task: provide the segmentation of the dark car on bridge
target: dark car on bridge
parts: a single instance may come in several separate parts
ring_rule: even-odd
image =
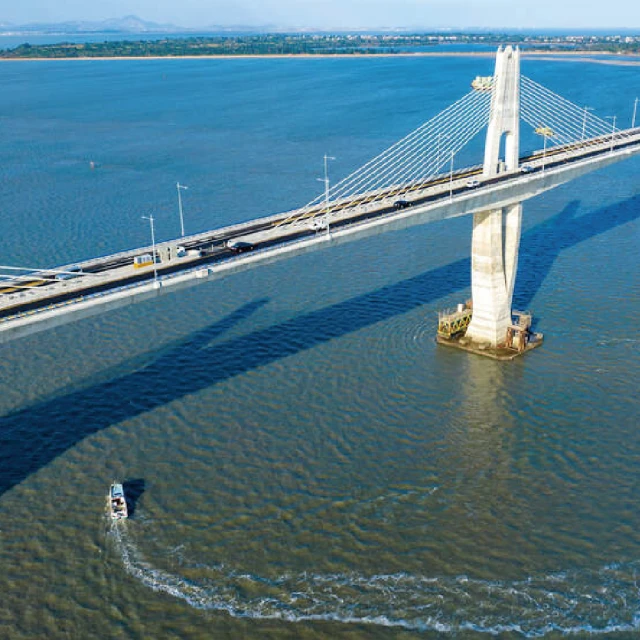
[[[406,208],[412,206],[412,203],[404,199],[400,199],[396,201],[393,204],[394,209],[398,210]]]
[[[225,244],[228,249],[234,253],[242,253],[252,251],[255,247],[251,242],[239,240],[228,240]]]

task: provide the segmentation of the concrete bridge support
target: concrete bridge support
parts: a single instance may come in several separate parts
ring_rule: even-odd
[[[465,336],[475,343],[486,344],[495,347],[505,342],[508,328],[512,323],[511,306],[516,273],[521,228],[522,204],[516,203],[505,208],[475,213],[473,221],[471,282],[472,286],[473,316]],[[520,53],[518,49],[509,46],[498,50],[492,90],[491,112],[486,141],[483,176],[489,178],[505,171],[517,171],[519,157]]]

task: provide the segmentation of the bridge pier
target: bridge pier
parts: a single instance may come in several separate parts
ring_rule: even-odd
[[[516,275],[521,226],[522,204],[517,203],[502,209],[478,212],[473,215],[473,230],[471,256],[471,279],[473,315],[465,336],[468,342],[495,348],[505,344],[508,330],[512,323],[511,306]],[[519,150],[520,87],[520,53],[518,49],[508,46],[498,50],[492,89],[491,111],[486,140],[483,176],[488,179],[506,171],[518,170]]]
[[[507,329],[511,323],[511,298],[508,291],[505,265],[506,246],[503,238],[505,222],[503,209],[491,211],[475,213],[473,217],[473,237],[471,261],[472,295],[472,319],[465,336],[477,343],[487,343],[495,348],[506,340]],[[515,244],[511,242],[511,249]]]
[[[518,261],[522,214],[522,203],[517,203],[502,209],[475,213],[473,217],[473,236],[471,258],[472,297],[473,317],[470,325],[465,336],[477,343],[489,343],[493,348],[505,342],[508,329],[512,323],[511,308]]]

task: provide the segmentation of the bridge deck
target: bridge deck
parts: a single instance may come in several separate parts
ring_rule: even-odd
[[[399,190],[360,195],[356,201],[330,203],[330,209],[319,208],[287,212],[155,245],[159,253],[170,246],[182,245],[193,254],[156,264],[158,280],[154,280],[154,265],[136,269],[132,266],[134,256],[151,252],[151,246],[77,263],[84,271],[79,277],[63,280],[36,274],[29,280],[5,282],[0,288],[0,341],[4,341],[2,334],[14,327],[36,324],[40,317],[69,314],[90,302],[95,306],[117,297],[131,302],[135,296],[181,281],[209,277],[216,271],[222,275],[238,270],[239,263],[252,265],[266,261],[266,253],[294,254],[296,244],[319,246],[318,239],[343,237],[349,240],[359,236],[357,230],[365,227],[398,228],[501,206],[506,202],[524,200],[584,173],[640,152],[640,127],[600,139],[588,140],[580,148],[573,145],[536,153],[520,161],[529,165],[530,172],[503,173],[489,179],[482,179],[480,168],[474,167],[438,177],[432,181],[403,187],[401,197],[410,204],[406,208],[394,206]],[[252,244],[255,253],[238,256],[225,244],[235,238]],[[328,219],[329,229],[319,230],[310,224],[311,219],[320,215]],[[470,176],[477,178],[480,185],[471,189],[466,184]],[[441,211],[438,217],[429,217],[429,212]],[[67,271],[71,264],[58,270]],[[24,334],[38,330],[33,327]]]

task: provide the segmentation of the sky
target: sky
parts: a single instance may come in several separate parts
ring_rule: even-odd
[[[482,27],[599,29],[616,28],[640,28],[640,2],[636,0],[485,0],[183,0],[69,0],[54,2],[47,0],[22,0],[18,2],[0,0],[0,23],[60,22],[70,20],[96,21],[134,15],[148,21],[195,28],[219,25],[275,26],[326,29],[347,29],[383,27],[424,29],[449,27],[458,28]]]

